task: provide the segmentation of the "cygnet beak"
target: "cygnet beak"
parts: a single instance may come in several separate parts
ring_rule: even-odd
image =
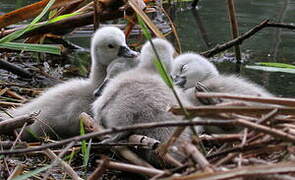
[[[180,76],[176,75],[173,79],[175,84],[176,85],[182,88],[184,88],[186,83],[186,81],[187,81],[185,76]]]
[[[132,50],[127,46],[120,46],[120,48],[118,54],[119,57],[133,58],[138,56],[140,54],[137,52]]]
[[[109,80],[107,79],[105,80],[101,83],[101,84],[93,93],[94,96],[97,97],[101,96],[101,95],[103,91],[103,90],[107,84]]]

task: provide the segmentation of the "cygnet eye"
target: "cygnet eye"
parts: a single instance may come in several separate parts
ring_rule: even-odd
[[[109,49],[110,48],[114,48],[115,47],[111,44],[108,44]]]
[[[181,66],[180,72],[182,72],[182,73],[187,71],[189,67],[188,66],[187,64],[183,64],[185,65]]]

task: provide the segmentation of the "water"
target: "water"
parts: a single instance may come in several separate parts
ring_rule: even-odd
[[[188,3],[177,3],[176,6],[171,6],[169,12],[174,20],[181,42],[182,50],[200,52],[207,50],[213,47],[217,44],[222,44],[230,39],[230,27],[227,15],[227,9],[225,1],[215,0],[201,0],[197,11],[190,11]],[[241,47],[242,52],[247,64],[253,64],[256,62],[278,62],[291,64],[295,64],[295,32],[287,29],[269,28],[265,28],[250,38],[244,41]],[[265,19],[269,19],[274,22],[295,23],[295,0],[269,0],[265,1],[257,0],[240,0],[235,2],[237,9],[237,15],[239,27],[239,31],[242,33],[247,31]],[[287,97],[295,97],[295,89],[294,74],[275,72],[268,72],[257,70],[248,69],[242,64],[240,74],[263,86],[276,95]],[[215,63],[222,73],[236,73],[236,65],[230,61],[220,62],[219,59],[229,59],[222,55],[231,54],[232,50],[228,50],[226,54],[222,54]],[[34,1],[17,0],[13,1],[9,0],[0,1],[0,11],[5,12],[21,7]],[[69,36],[68,39],[81,46],[87,48],[89,47],[90,34],[79,36]],[[84,61],[89,61],[89,56],[85,57]],[[74,54],[73,57],[81,57],[81,55],[78,56]]]

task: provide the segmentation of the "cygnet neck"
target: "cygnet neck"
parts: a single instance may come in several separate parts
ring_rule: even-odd
[[[105,78],[107,73],[106,72],[107,66],[100,63],[99,62],[99,57],[95,56],[93,52],[91,55],[92,62],[91,65],[91,69],[89,77],[91,84],[92,84],[96,87],[97,87],[102,83]]]

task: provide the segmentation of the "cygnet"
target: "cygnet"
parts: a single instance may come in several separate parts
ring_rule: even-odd
[[[238,77],[235,75],[223,75],[219,73],[214,64],[210,62],[205,58],[197,54],[193,53],[185,53],[175,58],[173,65],[171,74],[174,78],[176,84],[183,88],[189,96],[190,101],[196,105],[206,105],[196,99],[194,95],[196,83],[199,82],[210,92],[214,92],[235,94],[256,96],[271,97],[273,95],[259,85],[252,82],[242,77]],[[236,100],[230,100],[222,99],[222,102],[232,102]]]
[[[34,122],[31,126],[29,126],[23,134],[22,139],[29,140],[33,135],[38,137],[48,135],[53,138],[62,137],[62,138],[77,135],[79,135],[79,115],[83,112],[91,113],[91,105],[95,99],[93,92],[103,81],[105,79],[107,66],[114,60],[120,57],[125,57],[130,58],[138,55],[127,46],[124,33],[119,28],[108,26],[97,30],[92,37],[91,46],[91,54],[92,64],[89,78],[85,79],[72,79],[51,88],[46,91],[40,96],[34,99],[30,102],[18,108],[9,110],[10,114],[17,116],[33,112],[41,111],[38,117],[39,121]]]
[[[152,47],[150,42],[146,42],[142,48],[138,66],[117,76],[108,83],[101,95],[93,104],[93,113],[96,121],[107,128],[130,125],[141,123],[154,122],[160,122],[170,120],[177,120],[179,118],[167,112],[170,106],[177,105],[177,102],[171,90],[165,83],[157,71],[153,61],[157,58]],[[158,140],[164,142],[168,139],[175,128],[166,128],[144,129],[123,133],[116,136],[115,140],[121,140],[131,134],[135,134],[144,135]],[[151,40],[161,60],[169,73],[170,71],[174,49],[168,41],[159,38]],[[154,163],[151,156],[150,158],[147,152],[143,157],[152,163]],[[186,137],[186,133],[181,137]]]
[[[209,92],[227,93],[231,94],[244,95],[256,96],[265,97],[272,97],[273,95],[259,85],[252,82],[241,77],[237,77],[236,75],[223,75],[219,73],[214,65],[205,58],[197,54],[193,53],[187,53],[177,56],[174,61],[171,75],[173,76],[176,83],[177,84],[184,89],[184,95],[186,99],[196,106],[201,105],[208,105],[212,103],[214,104],[223,102],[224,103],[242,102],[237,100],[227,99],[223,99],[219,102],[216,100],[212,102],[210,99],[196,98],[194,93],[198,92],[198,88],[205,89]],[[207,133],[225,133],[238,131],[240,129],[233,127],[224,128],[214,127],[208,128],[208,126],[203,127]],[[261,105],[261,103],[243,102],[244,104],[251,105]],[[199,82],[201,83],[199,84],[195,85]]]

